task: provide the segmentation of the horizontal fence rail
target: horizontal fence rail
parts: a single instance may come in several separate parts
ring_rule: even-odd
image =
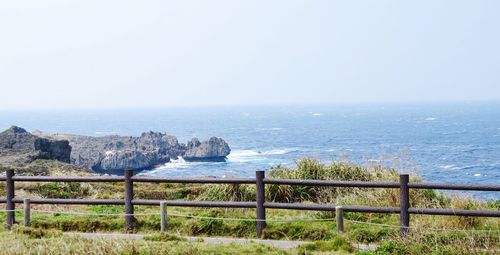
[[[153,177],[141,176],[137,176],[132,178],[132,182],[138,182],[161,183],[185,183],[198,184],[196,183],[205,184],[255,184],[257,179],[247,178],[217,178],[171,178]]]
[[[75,177],[55,176],[12,176],[12,180],[16,182],[123,182],[125,177],[113,176],[99,176],[79,177]]]
[[[7,170],[5,176],[0,176],[0,182],[5,182],[6,198],[0,198],[0,203],[6,203],[7,225],[10,230],[15,221],[15,204],[25,204],[25,214],[30,212],[29,208],[30,204],[99,205],[125,205],[125,228],[127,232],[133,229],[134,215],[134,205],[161,206],[162,230],[166,230],[166,206],[214,208],[247,208],[256,209],[257,237],[261,237],[262,231],[266,226],[265,209],[272,209],[330,211],[336,211],[337,225],[338,231],[343,231],[343,212],[400,214],[400,235],[407,236],[410,225],[410,214],[491,217],[500,217],[500,211],[439,209],[429,208],[412,208],[410,204],[409,189],[465,190],[470,191],[500,191],[500,185],[479,185],[457,184],[427,183],[410,183],[408,174],[401,174],[399,182],[338,181],[332,180],[306,180],[265,178],[264,171],[256,171],[256,178],[174,178],[139,176],[133,176],[133,170],[125,170],[124,176],[92,176],[76,177],[54,176],[15,176],[13,170]],[[340,188],[388,188],[400,190],[400,207],[378,207],[323,204],[283,203],[265,202],[265,185],[291,185]],[[133,183],[178,183],[201,184],[251,184],[256,185],[256,201],[243,202],[215,201],[152,200],[134,199]],[[124,182],[124,199],[62,199],[40,198],[15,198],[15,182]],[[30,222],[29,217],[25,215],[25,224]]]
[[[444,209],[421,208],[409,208],[409,213],[414,214],[440,215],[466,216],[487,217],[500,217],[500,211],[488,211],[466,210]]]
[[[312,204],[287,203],[286,203],[264,203],[264,208],[281,209],[302,210],[325,211],[335,211],[336,205]],[[401,208],[397,207],[379,207],[357,206],[342,206],[345,212],[354,212],[377,213],[399,213]]]
[[[319,180],[309,180],[287,179],[264,179],[264,183],[267,184],[291,185],[308,186],[315,186],[338,187],[347,187],[370,188],[399,188],[399,183],[395,182],[375,182],[353,181],[341,181]]]
[[[457,184],[451,184],[431,183],[410,183],[408,184],[409,188],[418,189],[428,189],[449,190],[454,190],[475,191],[500,191],[500,185],[479,185]]]

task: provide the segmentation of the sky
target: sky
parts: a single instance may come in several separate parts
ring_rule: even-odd
[[[261,1],[207,0],[157,1],[27,0],[23,1],[0,1],[0,109],[130,108],[184,106],[209,106],[340,103],[500,100],[500,0],[461,1],[453,0],[394,1],[272,0]]]

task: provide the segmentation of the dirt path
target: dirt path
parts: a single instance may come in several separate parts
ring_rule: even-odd
[[[287,249],[295,248],[301,245],[311,243],[313,242],[299,241],[275,240],[249,239],[237,238],[213,237],[183,237],[191,241],[196,241],[203,240],[203,242],[211,244],[234,243],[239,243],[243,244],[250,243],[256,243],[271,246],[276,248]],[[132,234],[110,233],[74,233],[68,232],[63,234],[66,236],[88,238],[95,238],[118,239],[142,239],[145,237],[151,235],[143,234]],[[354,246],[360,250],[366,250],[376,248],[372,245],[367,245],[359,244]]]
[[[287,249],[294,248],[303,244],[311,243],[312,242],[296,241],[272,240],[249,239],[237,238],[211,237],[183,237],[191,241],[197,241],[201,239],[206,243],[212,244],[231,243],[256,243],[263,244],[271,246],[278,248]],[[64,233],[65,236],[79,237],[86,238],[96,238],[119,239],[141,239],[150,235],[142,234],[132,234],[110,233]]]

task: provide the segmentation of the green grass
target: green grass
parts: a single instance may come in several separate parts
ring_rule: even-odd
[[[332,240],[326,241],[317,241],[313,243],[309,244],[301,245],[303,246],[298,247],[298,250],[305,254],[313,252],[333,252],[346,253],[350,253],[355,251],[353,246],[347,241],[343,238],[341,237],[337,237]]]
[[[293,251],[286,251],[259,244],[208,244],[201,242],[189,242],[181,238],[170,235],[156,235],[146,240],[104,239],[86,239],[75,237],[66,237],[56,233],[52,234],[45,233],[44,235],[34,234],[40,229],[31,229],[25,228],[18,231],[8,232],[4,230],[0,230],[0,246],[1,254],[10,255],[20,255],[35,254],[39,255],[50,254],[73,254],[77,255],[86,254],[131,254],[129,255],[150,254],[194,255],[203,254],[225,254],[229,255],[238,254],[297,254]]]
[[[455,254],[494,253],[500,248],[499,233],[482,233],[449,231],[454,229],[473,230],[500,230],[500,220],[495,218],[411,215],[411,235],[406,239],[400,239],[398,227],[383,227],[350,222],[351,220],[398,226],[400,216],[392,214],[346,213],[345,234],[337,235],[334,221],[276,222],[271,220],[296,219],[317,220],[335,218],[334,212],[279,210],[267,209],[266,214],[269,221],[262,236],[267,239],[308,240],[315,243],[295,250],[291,254],[306,254],[326,252],[349,253],[354,251],[355,244],[361,243],[380,244],[379,249],[358,253],[363,254]],[[169,234],[158,234],[160,220],[158,215],[136,217],[135,231],[141,233],[153,233],[153,239],[132,243],[125,241],[120,245],[140,252],[128,254],[148,254],[150,248],[167,249],[157,243],[179,243],[187,253],[182,253],[178,250],[165,250],[167,254],[198,254],[216,252],[216,248],[208,246],[198,247],[194,250],[188,249],[183,239],[177,240],[178,236],[220,236],[246,238],[256,238],[256,223],[251,221],[227,221],[211,219],[192,219],[180,217],[169,217]],[[122,232],[124,228],[124,216],[98,216],[34,213],[32,217],[32,229],[20,229],[15,233],[32,246],[41,241],[41,245],[51,245],[61,239],[74,244],[75,255],[96,244],[107,248],[108,242],[71,239],[51,235],[49,231],[106,232]],[[323,203],[342,205],[377,206],[399,206],[399,189],[375,189],[310,187],[279,185],[266,185],[266,200],[278,202]],[[395,170],[376,166],[364,167],[346,162],[325,165],[316,160],[303,159],[292,169],[280,167],[273,168],[267,173],[268,177],[294,179],[384,181],[398,181],[399,175]],[[134,186],[135,197],[139,199],[229,201],[255,201],[255,185],[146,184],[142,183]],[[123,197],[123,183],[48,183],[44,184],[30,183],[16,183],[16,196],[22,197],[79,198],[117,199]],[[411,207],[500,210],[500,201],[480,201],[461,196],[446,196],[431,190],[411,190]],[[168,213],[223,218],[255,218],[255,209],[211,209],[176,207],[168,207]],[[124,206],[55,206],[33,205],[33,209],[72,211],[103,214],[118,214],[124,212]],[[42,161],[41,165],[46,168],[47,175],[91,175],[66,167],[58,168],[58,164]],[[261,247],[223,246],[223,252],[255,254]],[[148,206],[135,206],[136,213],[157,213],[160,208]],[[286,254],[272,249],[261,251],[273,254]],[[421,181],[418,176],[412,175],[412,182]],[[5,223],[5,213],[0,213],[0,221]],[[16,212],[17,221],[22,219],[22,212]],[[442,232],[429,229],[450,229]],[[0,197],[4,190],[0,182]]]

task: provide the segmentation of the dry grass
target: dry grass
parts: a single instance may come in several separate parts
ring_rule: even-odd
[[[15,231],[11,233],[0,230],[0,248],[1,254],[10,255],[22,255],[35,254],[39,255],[52,254],[73,254],[77,255],[86,254],[93,254],[97,255],[106,254],[173,254],[190,254],[194,255],[201,254],[225,254],[229,255],[236,254],[293,254],[293,253],[277,249],[262,245],[254,244],[243,245],[237,244],[207,244],[200,242],[188,242],[181,239],[175,240],[162,240],[158,241],[138,240],[116,239],[86,239],[74,237],[67,237],[59,235],[45,236],[41,236],[28,232],[28,230]]]
[[[500,220],[493,218],[416,215],[411,215],[411,235],[406,239],[399,239],[398,215],[347,213],[345,238],[351,243],[381,243],[380,249],[366,254],[470,254],[479,253],[494,254],[500,246],[499,236]],[[280,202],[325,203],[344,205],[389,206],[399,206],[399,189],[376,189],[309,187],[278,185],[266,185],[266,200]],[[398,181],[399,175],[397,171],[376,165],[364,167],[346,161],[329,164],[323,164],[317,160],[304,159],[297,162],[297,167],[292,169],[280,167],[271,169],[267,175],[274,178],[334,180],[388,181]],[[197,185],[175,184],[139,184],[135,186],[136,198],[149,199],[217,200],[230,201],[255,201],[255,185]],[[66,184],[50,185],[42,185],[31,183],[24,183],[15,187],[17,196],[43,197],[121,198],[123,194],[123,183],[93,183],[70,187]],[[255,237],[255,222],[229,222],[218,220],[201,220],[173,217],[168,225],[171,232],[186,235],[228,236],[239,237]],[[33,222],[34,226],[69,231],[121,231],[123,227],[123,217],[102,217],[34,214]],[[299,240],[338,240],[335,231],[335,222],[320,222],[269,223],[264,233],[266,238]],[[461,195],[443,195],[431,190],[411,190],[411,207],[466,209],[471,210],[500,210],[500,201],[480,201]],[[67,245],[68,254],[84,253],[101,254],[114,246],[107,241],[70,239],[62,237],[53,237],[34,240],[17,235],[16,240],[6,238],[5,240],[16,245],[26,245],[29,249],[17,247],[26,254],[37,254],[35,247],[45,247],[41,254],[50,254],[53,245]],[[167,254],[194,254],[211,253],[219,250],[212,247],[200,247],[193,249],[183,244],[178,245],[178,250],[166,248],[159,244],[148,242],[131,243],[127,241],[119,241],[117,245],[116,251],[139,251],[131,254],[150,254],[151,249],[158,249]],[[223,209],[169,208],[169,212],[194,215],[233,218],[255,218],[255,211],[250,209]],[[333,213],[277,210],[267,210],[267,219],[303,219],[334,218]],[[57,206],[41,205],[33,208],[41,210],[101,212],[118,213],[124,212],[121,206]],[[156,231],[159,227],[159,216],[138,217],[137,231],[148,232]],[[349,222],[355,220],[391,225],[397,227],[381,227]],[[136,212],[157,212],[157,207],[136,207]],[[241,253],[256,251],[230,247],[226,247],[228,252]],[[21,254],[3,247],[0,243],[0,250],[12,252],[6,254]],[[63,175],[74,174],[52,169],[49,171]],[[469,232],[472,230],[495,230],[498,232]],[[412,175],[411,182],[417,182],[421,179],[416,175]],[[6,216],[0,212],[0,219],[3,223]],[[318,245],[320,250],[332,245]],[[4,190],[0,186],[0,194]],[[434,229],[447,229],[442,231]]]

